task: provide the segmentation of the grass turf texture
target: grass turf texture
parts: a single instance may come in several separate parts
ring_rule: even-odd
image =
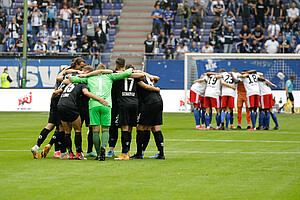
[[[94,161],[91,157],[87,160],[61,160],[52,157],[53,151],[52,149],[46,159],[34,160],[30,151],[31,147],[35,145],[40,131],[47,123],[48,113],[0,113],[0,178],[0,199],[40,199],[44,198],[61,199],[213,199],[300,199],[300,168],[300,150],[299,115],[278,115],[281,131],[275,131],[207,131],[195,130],[193,114],[164,114],[164,124],[162,128],[165,139],[166,160],[154,160],[150,159],[123,161],[115,161],[109,157],[105,162]],[[150,156],[156,153],[155,142],[151,140],[145,156]],[[83,147],[85,151],[87,146],[86,133],[87,129],[83,128]],[[136,151],[135,140],[132,140],[131,154]],[[51,138],[51,132],[39,151],[41,151]],[[120,151],[120,142],[118,142],[116,150]]]

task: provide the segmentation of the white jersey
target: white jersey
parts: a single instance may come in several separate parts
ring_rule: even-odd
[[[205,97],[208,97],[219,98],[219,97],[221,94],[221,83],[220,79],[218,79],[214,76],[216,75],[212,75],[209,77],[204,77],[204,79],[206,82],[207,83],[205,93]]]
[[[228,72],[225,72],[220,75],[222,75],[222,79],[228,84],[232,86],[236,87],[236,83],[234,81],[232,77]],[[222,96],[230,96],[235,97],[236,93],[234,89],[233,91],[233,89],[226,86],[223,86],[222,84]]]
[[[269,86],[265,81],[259,81],[258,84],[259,82],[260,96],[269,95],[267,94],[272,94],[271,88]]]
[[[257,95],[260,95],[260,93],[258,81],[259,76],[256,74],[250,74],[248,77],[244,78],[241,79],[244,84],[245,90],[246,88],[247,96]]]
[[[197,82],[191,86],[190,90],[202,96],[204,96],[206,87],[206,82]]]

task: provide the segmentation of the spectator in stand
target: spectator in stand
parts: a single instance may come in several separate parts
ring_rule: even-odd
[[[59,30],[59,25],[55,25],[55,28],[52,32],[51,36],[53,41],[54,41],[56,46],[58,47],[59,51],[61,51],[62,43],[62,31]]]
[[[166,47],[166,46],[168,39],[163,31],[162,31],[157,40],[158,45],[159,49],[165,49]]]
[[[174,16],[173,23],[175,23],[175,19],[177,15],[178,5],[178,0],[168,0],[167,5],[168,6],[169,6],[171,11],[173,12]]]
[[[4,51],[3,50],[3,46],[2,42],[4,38],[4,28],[3,30],[2,25],[0,22],[0,52]]]
[[[67,0],[63,0],[63,1],[60,5],[59,10],[65,9],[64,8],[65,4],[67,7],[67,9],[71,9],[71,5]]]
[[[206,42],[204,46],[202,48],[202,53],[213,53],[214,51],[213,47],[208,44],[210,43]]]
[[[180,42],[186,43],[185,44],[185,45],[189,43],[190,36],[190,32],[188,31],[186,26],[183,26],[183,28],[180,34]]]
[[[250,52],[250,48],[249,44],[248,44],[246,39],[243,39],[242,42],[237,43],[236,45],[237,53],[248,53]]]
[[[232,48],[233,44],[234,36],[235,35],[233,29],[231,25],[229,25],[227,29],[226,27],[224,34],[225,40],[224,49],[224,53],[230,53],[232,52]]]
[[[183,42],[180,42],[178,47],[177,48],[176,53],[177,51],[177,59],[183,59],[184,58],[184,54],[187,53],[188,53],[188,49],[187,46],[185,46]]]
[[[42,29],[43,30],[40,30],[37,36],[37,38],[43,42],[43,45],[44,43],[47,48],[49,40],[49,35],[50,35],[45,24],[43,24]]]
[[[41,40],[38,40],[38,44],[35,44],[34,48],[34,52],[39,53],[37,54],[42,54],[46,52],[46,47]]]
[[[231,10],[233,15],[236,16],[238,8],[238,3],[234,0],[230,0],[228,4],[227,10]]]
[[[189,6],[188,7],[188,3],[186,0],[184,3],[184,6],[181,7],[179,12],[181,16],[182,20],[181,25],[183,26],[181,27],[185,26],[189,27],[189,20],[191,16],[191,10]]]
[[[59,48],[55,45],[55,41],[52,41],[50,46],[48,46],[47,51],[47,53],[51,54],[49,55],[54,55],[58,53],[59,53]]]
[[[239,34],[240,39],[242,40],[247,39],[245,40],[249,41],[251,37],[251,31],[249,30],[247,25],[243,25],[243,30],[242,28]]]
[[[295,50],[296,55],[297,54],[300,54],[300,44],[298,44]]]
[[[192,6],[191,11],[193,16],[192,20],[192,24],[196,26],[197,28],[201,28],[199,27],[201,26],[204,14],[204,12],[203,8],[200,4],[200,0],[197,0],[195,4],[194,2],[193,8]]]
[[[76,17],[75,22],[72,27],[71,34],[71,36],[74,36],[76,38],[77,42],[77,44],[79,44],[82,38],[82,28],[79,22],[79,19],[77,18]]]
[[[69,10],[66,4],[65,6],[64,4],[63,9],[60,10],[60,16],[62,24],[62,28],[64,32],[64,34],[67,34],[67,30],[69,29],[69,24],[70,18],[72,13],[70,9]]]
[[[7,23],[7,16],[4,11],[2,11],[0,17],[0,22],[3,28],[6,29]]]
[[[277,23],[276,25],[276,21],[274,18],[272,21],[272,25],[271,23],[268,27],[268,36],[269,38],[274,35],[276,39],[277,37],[278,39],[278,37],[280,33],[280,27]]]
[[[243,21],[243,24],[245,24],[249,27],[250,27],[251,11],[251,7],[248,3],[248,0],[244,0],[244,3],[238,7],[237,14]]]
[[[200,51],[198,47],[196,42],[194,41],[193,40],[192,45],[189,49],[189,52],[194,53],[200,53]]]
[[[173,45],[167,45],[167,47],[165,53],[165,57],[166,59],[170,59],[170,56],[173,60],[174,58],[175,49],[171,46]]]
[[[12,21],[8,26],[8,30],[10,33],[10,37],[14,38],[16,42],[19,38],[20,27],[19,24],[16,23],[16,18],[14,17],[13,16]]]
[[[221,22],[220,17],[216,17],[216,18],[212,25],[211,26],[211,30],[210,30],[211,32],[216,31],[216,34],[219,35],[220,35],[224,27],[222,21]]]
[[[192,26],[194,27],[192,28],[190,38],[194,41],[198,43],[199,42],[200,42],[199,32],[198,31],[196,26]]]
[[[221,18],[222,18],[225,8],[224,2],[220,0],[215,0],[217,1],[213,1],[211,5],[212,10],[212,14],[215,16],[217,16]]]
[[[85,15],[85,16],[88,15],[89,12],[88,11],[87,4],[82,0],[78,1],[80,2],[78,6],[79,11]]]
[[[21,6],[20,8],[19,6],[17,9],[16,18],[17,25],[18,23],[21,27],[23,24],[24,16],[22,10]]]
[[[32,31],[32,27],[30,22],[28,22],[27,25],[27,39],[28,43],[29,47],[28,45],[29,48],[33,48],[33,40]],[[22,26],[22,32],[24,32],[24,23]],[[23,20],[27,20],[29,19],[25,19]]]
[[[285,35],[287,40],[289,41],[291,45],[294,44],[294,35],[292,30],[289,25],[290,24],[287,24],[286,29],[286,30],[282,32],[282,35]]]
[[[153,10],[151,16],[152,16],[153,22],[152,33],[155,35],[159,35],[161,31],[161,20],[159,19],[162,19],[162,11],[161,13],[159,5],[156,5],[155,8],[154,12]]]
[[[223,53],[224,51],[225,38],[223,33],[219,36],[218,40],[219,48],[217,52],[218,53]]]
[[[280,18],[282,18],[282,11],[283,13],[281,2],[280,4],[280,0],[276,0],[276,2],[274,6],[272,7],[271,12],[271,16],[270,16],[273,21],[274,19],[277,20]]]
[[[105,33],[98,27],[96,29],[95,35],[95,39],[97,42],[98,46],[101,50],[101,52],[104,52],[105,50],[105,46],[106,42],[107,42]]]
[[[31,20],[32,32],[33,38],[36,38],[36,36],[40,30],[42,25],[42,15],[40,11],[37,7],[38,6],[35,6],[33,11],[31,12],[30,17],[31,15]]]
[[[69,53],[75,53],[77,52],[78,44],[76,40],[75,36],[71,36],[70,40],[66,42],[68,43],[66,45]]]
[[[224,16],[223,21],[224,26],[227,27],[232,26],[233,30],[235,26],[234,27],[236,19],[231,10],[227,10],[227,14]]]
[[[95,36],[95,28],[96,28],[93,22],[93,18],[91,17],[88,18],[88,22],[85,26],[85,31],[84,36],[85,34],[88,38],[88,41],[92,44],[93,41]]]
[[[50,28],[51,26],[53,29],[56,21],[57,15],[57,9],[55,5],[54,6],[52,2],[50,2],[48,7],[46,9],[47,15],[48,13],[47,20],[47,27]]]
[[[101,30],[105,33],[107,41],[109,41],[109,36],[108,32],[110,28],[110,26],[109,21],[106,20],[106,16],[104,15],[103,14],[100,23],[99,21],[99,26]]]
[[[93,9],[96,9],[97,6],[97,4],[100,10],[100,15],[102,15],[102,0],[93,0]]]
[[[107,19],[111,27],[114,28],[117,24],[118,26],[119,21],[118,17],[114,14],[114,10],[113,9],[110,11],[110,15],[108,17],[108,19]]]
[[[220,47],[218,37],[216,34],[216,31],[214,31],[210,33],[209,41],[209,45],[213,47],[213,49],[218,49],[219,51]]]
[[[172,46],[172,47],[174,50],[177,49],[178,40],[175,38],[173,33],[171,33],[169,38],[167,42],[167,46]]]
[[[42,21],[46,21],[46,9],[48,6],[50,2],[48,1],[50,0],[39,0],[38,3],[38,8],[41,12],[42,16]]]
[[[149,34],[148,33],[147,38],[144,42],[143,52],[146,54],[153,53],[154,53],[155,47],[155,42],[152,38],[151,34]],[[152,55],[146,55],[147,59],[150,59],[154,56]]]
[[[20,38],[16,41],[16,45],[18,50],[18,52],[21,52],[19,53],[23,52],[23,35],[20,35]]]
[[[8,32],[6,32],[6,37],[2,40],[2,44],[4,45],[3,47],[3,51],[8,52],[13,52],[15,48],[15,41],[11,36],[10,38],[10,33]]]
[[[255,26],[257,27],[253,30],[252,35],[252,39],[258,41],[256,42],[260,45],[263,43],[264,39],[264,35],[263,30],[262,30],[260,25],[259,24]]]
[[[173,11],[170,10],[170,6],[168,6],[167,5],[166,10],[163,15],[164,25],[164,30],[166,35],[168,36],[170,35],[173,23],[174,17]]]
[[[290,49],[291,49],[290,42],[287,40],[285,35],[283,35],[283,39],[281,43],[280,44],[281,53],[290,53],[291,52]]]
[[[252,43],[252,45],[250,47],[250,53],[261,53],[261,47],[258,43],[257,40],[253,40]]]
[[[70,27],[73,27],[73,24],[77,18],[79,21],[80,26],[83,27],[83,13],[80,12],[77,6],[74,10],[74,11],[71,16]]]
[[[12,0],[1,0],[0,2],[0,6],[2,9],[2,11],[4,11],[8,17],[10,15],[10,11],[12,3]]]
[[[295,28],[296,30],[298,25],[297,24],[299,21],[299,10],[300,9],[296,8],[296,4],[294,1],[292,4],[292,7],[288,9],[288,13],[289,21],[294,31],[295,31]]]
[[[255,11],[255,27],[257,24],[261,24],[262,27],[265,28],[265,16],[267,16],[269,12],[269,7],[268,7],[264,4],[263,0],[258,0],[258,3],[256,4]]]
[[[86,35],[85,37],[84,35],[83,40],[81,43],[81,52],[86,53],[88,53],[89,52],[91,47],[91,43],[88,41],[88,37]]]
[[[92,45],[90,49],[90,54],[91,56],[95,56],[95,60],[99,59],[98,58],[98,54],[100,53],[100,49],[98,45],[96,40],[93,40]]]
[[[31,12],[35,9],[34,8],[38,6],[37,1],[35,0],[28,0],[28,11]]]
[[[278,53],[279,49],[279,47],[280,47],[278,42],[275,40],[275,36],[272,36],[271,39],[267,40],[265,44],[264,43],[264,47],[266,52],[267,53],[271,54]]]

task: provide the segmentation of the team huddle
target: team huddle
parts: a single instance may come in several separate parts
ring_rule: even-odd
[[[161,131],[163,104],[159,88],[154,86],[160,78],[132,68],[133,66],[125,64],[125,59],[119,57],[116,61],[116,70],[107,70],[105,65],[99,64],[96,71],[90,65],[86,64],[83,58],[79,57],[72,60],[70,66],[62,66],[61,71],[57,77],[57,82],[55,90],[52,95],[48,123],[41,132],[35,146],[30,149],[35,159],[39,157],[39,149],[49,133],[56,127],[56,129],[50,141],[41,153],[41,157],[45,159],[54,143],[55,147],[54,157],[59,157],[62,159],[71,159],[84,160],[88,157],[96,157],[95,160],[104,161],[106,157],[115,157],[114,151],[118,138],[118,129],[121,128],[121,135],[122,153],[114,160],[143,159],[145,151],[150,140],[150,131],[152,131],[158,151],[158,153],[150,158],[161,159],[165,159],[164,152],[164,139]],[[88,134],[88,147],[86,157],[84,156],[82,148],[82,126],[84,122],[89,129]],[[130,147],[133,127],[136,127],[136,139],[137,149],[136,154],[130,156]],[[71,132],[74,128],[75,136],[74,142],[76,149],[76,154],[73,153],[72,147]],[[109,144],[109,150],[106,155],[106,149]],[[93,152],[93,146],[95,147],[96,153]]]
[[[243,70],[240,74],[235,67],[230,72],[226,72],[223,68],[217,73],[208,72],[204,74],[197,80],[195,80],[190,90],[190,100],[194,107],[194,115],[196,123],[196,129],[200,129],[211,130],[215,129],[220,130],[241,129],[242,113],[243,104],[246,103],[247,121],[247,130],[269,130],[270,116],[271,116],[275,124],[274,130],[279,130],[279,126],[276,114],[272,110],[274,103],[271,88],[269,87],[277,87],[272,83],[263,77],[263,74],[254,70]],[[235,107],[235,102],[236,92],[237,94],[237,102],[238,112],[237,116],[238,120],[238,126],[235,128],[233,124],[234,119],[233,110]],[[217,127],[215,128],[211,127],[212,115],[212,108],[215,108],[216,112],[216,118]],[[259,123],[258,128],[256,128],[257,114],[259,108]],[[202,124],[199,123],[201,118]]]

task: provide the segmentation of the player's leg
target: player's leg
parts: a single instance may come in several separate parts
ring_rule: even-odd
[[[136,154],[135,154],[132,156],[130,156],[130,159],[143,159],[143,133],[144,129],[143,131],[143,126],[142,126],[138,124],[136,128],[137,130],[136,140],[137,148]]]
[[[111,115],[112,120],[111,121],[111,125],[109,131],[109,150],[106,156],[109,157],[114,157],[115,155],[114,151],[116,144],[118,140],[118,134],[119,118],[118,107],[113,105]]]
[[[201,113],[199,104],[194,104],[194,116],[196,125],[195,129],[200,129],[200,115]]]
[[[237,112],[237,116],[238,124],[237,129],[241,129],[242,114],[243,100],[241,96],[239,95],[238,94],[237,103],[237,109],[238,107]]]
[[[257,128],[259,130],[264,130],[266,120],[265,117],[265,109],[259,108],[259,124]]]
[[[85,122],[85,126],[89,128],[88,132],[87,133],[88,146],[87,151],[86,157],[95,157],[97,156],[95,152],[93,152],[93,140],[92,127],[90,126],[89,109],[85,109],[87,110],[80,111],[81,123],[82,121],[81,126],[83,125],[83,122]]]
[[[228,107],[226,109],[226,117],[225,115],[226,119],[226,128],[224,129],[229,130],[228,126],[231,119],[231,116],[232,108]]]
[[[275,111],[274,113],[271,107],[269,110],[270,117],[271,115],[273,122],[274,120],[275,126],[273,129],[275,130],[279,130],[280,129],[277,117],[275,113]]]
[[[294,111],[294,97],[292,93],[289,93],[289,97],[291,101],[292,105],[292,109],[290,110],[292,110],[292,114],[296,113]]]
[[[251,129],[251,120],[250,113],[250,109],[248,105],[248,99],[245,95],[243,98],[244,103],[245,101],[246,109],[246,114],[247,126],[247,130],[250,129]]]
[[[80,116],[80,114],[76,120],[72,122],[72,127],[74,128],[75,134],[75,140],[76,154],[75,159],[82,160],[86,159],[83,154],[82,147],[82,133],[81,135],[82,121]]]
[[[216,117],[215,117],[217,125],[217,129],[220,130],[222,129],[221,124],[221,111],[220,98],[212,98],[212,107],[216,109]]]
[[[100,108],[99,106],[100,112],[100,120],[102,128],[101,142],[102,140],[100,151],[100,161],[105,161],[105,158],[106,148],[108,144],[109,138],[109,128],[111,124],[111,107],[105,106],[101,106]]]
[[[47,158],[46,157],[54,143],[57,143],[59,131],[59,127],[57,126],[55,131],[52,137],[51,138],[50,142],[47,144],[41,154],[42,159],[43,158]],[[56,146],[58,146],[57,144]]]
[[[252,124],[252,128],[249,130],[256,130],[257,113],[257,109],[259,106],[259,96],[257,95],[252,95],[248,97],[248,101],[250,108],[250,113],[251,111],[250,115]]]
[[[224,111],[226,111],[227,103],[227,98],[228,100],[227,96],[222,96],[221,107],[222,107],[221,110],[221,123],[222,129],[224,129],[224,125],[226,112]]]
[[[69,122],[65,121],[61,121],[63,128],[65,132],[65,138],[64,136],[65,141],[65,145],[67,150],[68,150],[69,154],[69,158],[72,159],[73,159],[74,155],[72,151],[72,147],[71,132],[71,127]]]
[[[96,150],[97,156],[95,159],[96,160],[100,160],[100,146],[101,144],[100,137],[99,133],[100,135],[100,106],[96,106],[98,107],[94,107],[89,110],[90,124],[92,126],[93,142],[94,146]]]
[[[210,116],[211,108],[210,97],[204,97],[204,101],[205,115],[205,119],[206,129],[209,129],[207,130],[211,129],[210,124]]]
[[[165,159],[164,152],[164,139],[163,135],[161,131],[161,126],[159,125],[155,125],[157,126],[153,126],[151,129],[154,136],[155,141],[158,151],[158,155],[154,157],[157,159]]]

